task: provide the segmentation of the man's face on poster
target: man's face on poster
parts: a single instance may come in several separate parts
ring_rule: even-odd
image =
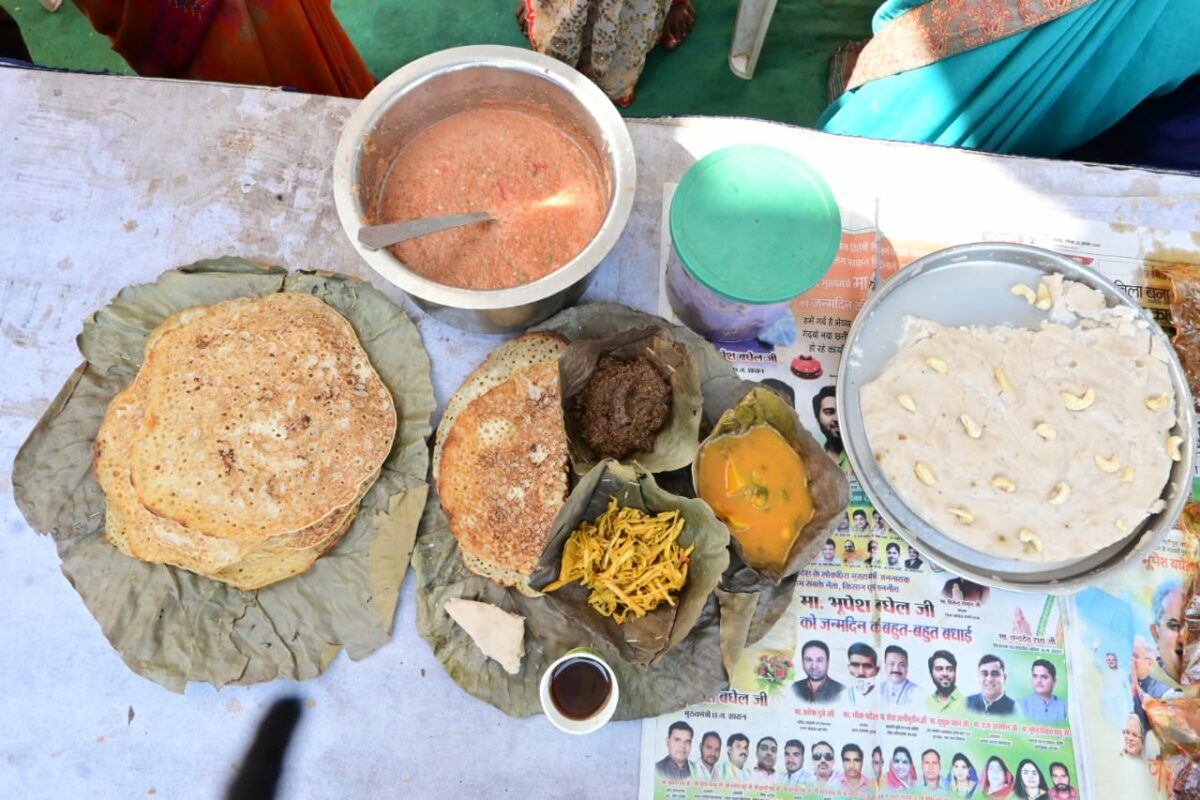
[[[758,744],[756,750],[756,754],[758,766],[768,771],[773,770],[777,759],[778,746],[776,741],[772,739],[763,739]]]
[[[1132,661],[1135,678],[1140,681],[1148,676],[1155,664],[1155,658],[1149,646],[1141,643],[1137,643],[1134,648]]]
[[[717,762],[720,756],[721,738],[718,736],[709,735],[704,738],[701,744],[700,752],[702,762],[711,769]]]
[[[822,553],[824,560],[831,561],[836,557],[836,545],[828,542],[824,543],[822,546]]]
[[[821,399],[818,412],[817,422],[826,439],[840,447],[841,445],[840,429],[836,405],[836,397],[828,396]]]
[[[1132,714],[1128,717],[1123,731],[1124,743],[1124,752],[1129,755],[1136,756],[1141,756],[1143,749],[1143,734],[1141,728],[1141,723],[1136,715]]]
[[[1180,635],[1184,601],[1182,589],[1167,594],[1160,618],[1150,625],[1150,631],[1157,645],[1164,669],[1171,677],[1178,677],[1180,670],[1182,644]]]
[[[1042,665],[1035,665],[1031,671],[1031,679],[1034,690],[1036,694],[1044,698],[1048,698],[1053,694],[1056,684],[1056,678]]]
[[[1056,790],[1061,791],[1065,791],[1070,788],[1070,779],[1066,769],[1064,767],[1056,765],[1050,769],[1051,780]]]
[[[693,734],[685,729],[677,729],[670,732],[667,741],[668,754],[672,761],[678,764],[682,764],[688,760],[691,750]]]
[[[842,757],[843,771],[846,776],[852,780],[858,780],[861,776],[863,764],[862,754],[854,750],[844,751]]]
[[[786,745],[784,752],[786,769],[790,773],[795,773],[802,769],[804,760],[804,755],[802,750],[798,747],[794,745]]]
[[[979,669],[981,690],[982,695],[989,703],[995,701],[1004,694],[1006,681],[1005,670],[999,661],[987,661],[980,665]]]
[[[749,752],[749,745],[747,741],[738,740],[728,747],[728,755],[729,761],[737,767],[742,768],[745,764],[748,758]]]
[[[855,653],[849,656],[848,663],[848,670],[850,675],[857,679],[862,679],[875,677],[878,672],[878,666],[874,659],[864,654]]]
[[[903,654],[893,651],[885,655],[885,666],[888,681],[896,685],[903,684],[907,679],[908,666],[907,657]]]
[[[832,775],[834,754],[832,748],[823,744],[819,744],[813,747],[812,754],[815,773],[817,778],[823,781],[828,779]]]
[[[898,546],[893,543],[888,545],[886,549],[888,565],[893,567],[898,565],[900,561],[900,550]]]
[[[1106,654],[1106,662],[1110,670],[1118,670],[1118,660],[1115,654],[1111,653]]]
[[[922,757],[922,770],[926,783],[930,783],[936,780],[940,777],[940,756],[935,752],[927,752]]]
[[[954,690],[956,682],[956,666],[946,659],[939,657],[934,660],[931,669],[931,676],[937,688],[937,693],[949,696]]]
[[[809,646],[802,654],[802,667],[807,677],[814,682],[820,682],[826,679],[828,666],[828,658],[824,650],[815,646]]]

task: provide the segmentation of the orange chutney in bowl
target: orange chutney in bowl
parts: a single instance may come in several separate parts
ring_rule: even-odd
[[[491,213],[495,221],[478,223],[413,239],[389,248],[412,271],[442,284],[469,289],[500,289],[530,283],[558,269],[583,250],[599,230],[608,208],[607,181],[594,159],[571,131],[535,108],[515,106],[477,107],[442,119],[416,135],[395,156],[385,180],[380,205],[380,223],[482,211]]]
[[[699,497],[711,506],[718,517],[725,522],[741,546],[746,563],[755,568],[783,566],[799,533],[813,516],[814,508],[804,461],[784,437],[770,425],[762,424],[751,427],[743,433],[722,435],[703,444],[697,455],[697,490]]]

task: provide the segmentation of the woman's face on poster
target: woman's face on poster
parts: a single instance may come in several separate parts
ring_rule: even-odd
[[[1036,796],[1039,785],[1039,776],[1035,765],[1027,762],[1020,768],[1020,778],[1026,790],[1026,794],[1032,796]]]

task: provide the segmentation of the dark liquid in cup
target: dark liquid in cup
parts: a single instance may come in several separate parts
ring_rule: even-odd
[[[572,657],[556,667],[551,675],[550,686],[550,696],[557,709],[566,717],[573,720],[582,720],[590,718],[603,707],[611,692],[611,682],[607,671],[602,665],[587,657]]]

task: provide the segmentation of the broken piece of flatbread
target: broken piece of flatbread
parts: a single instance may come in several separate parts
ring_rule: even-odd
[[[525,617],[505,611],[489,603],[459,598],[450,598],[444,605],[446,612],[469,635],[485,656],[498,662],[507,673],[516,675],[519,671],[524,653],[523,641]]]

